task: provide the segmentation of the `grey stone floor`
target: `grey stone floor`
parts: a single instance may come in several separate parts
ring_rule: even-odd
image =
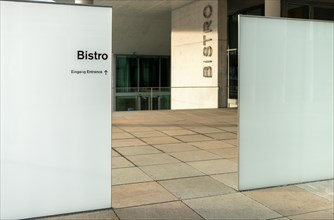
[[[278,187],[242,192],[237,191],[238,152],[237,139],[238,122],[236,109],[211,109],[207,110],[152,111],[132,112],[113,112],[113,129],[112,136],[113,140],[112,171],[112,202],[113,210],[108,210],[55,217],[47,219],[119,219],[123,220],[148,219],[273,219],[289,219],[293,220],[302,219],[334,219],[333,210],[333,180],[316,182],[282,187]]]

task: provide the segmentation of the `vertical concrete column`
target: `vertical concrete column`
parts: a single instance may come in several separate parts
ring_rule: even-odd
[[[281,0],[265,0],[265,16],[278,17],[282,16],[281,15]]]
[[[94,4],[94,0],[75,0],[75,4]]]
[[[228,95],[227,88],[228,73],[227,72],[227,57],[226,53],[228,44],[228,25],[227,20],[228,22],[228,0],[219,0],[218,3],[218,84],[219,88],[218,93],[218,107],[221,108],[226,108],[227,106]]]
[[[207,0],[203,1],[195,1],[182,7],[172,11],[171,55],[171,100],[171,105],[172,109],[183,109],[218,108],[218,81],[219,75],[218,62],[219,64],[218,55],[221,49],[218,46],[218,3],[220,0]]]

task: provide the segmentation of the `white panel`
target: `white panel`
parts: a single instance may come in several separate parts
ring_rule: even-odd
[[[1,110],[0,114],[1,124],[1,219],[27,218],[111,207],[111,8],[61,5],[36,3],[12,2],[0,1],[1,13],[1,61]],[[92,52],[105,53],[109,56],[107,60],[77,60],[77,50]],[[86,74],[75,74],[71,71],[86,71]],[[87,70],[102,71],[104,73],[88,73]]]
[[[261,17],[240,17],[240,34],[239,55],[240,62],[239,89],[240,104],[239,165],[239,190],[243,190],[334,178],[333,177],[333,117],[334,33],[334,23],[317,21],[267,18]]]

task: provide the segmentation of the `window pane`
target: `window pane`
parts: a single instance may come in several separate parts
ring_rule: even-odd
[[[170,58],[168,57],[164,57],[162,58],[161,59],[161,87],[170,87],[170,80],[171,82],[170,73]]]
[[[159,58],[148,58],[144,57],[146,58],[139,58],[140,74],[140,87],[159,87]]]
[[[128,111],[137,110],[137,96],[116,96],[116,111]]]
[[[237,99],[238,97],[238,52],[236,51],[230,51],[229,54],[229,99]]]
[[[303,18],[308,19],[309,17],[309,7],[306,5],[300,5],[292,4],[288,4],[288,17],[291,18]]]
[[[232,15],[230,16],[229,17],[228,23],[229,33],[229,48],[235,49],[233,48],[238,48],[238,15]]]
[[[172,96],[168,95],[163,95],[161,96],[160,97],[160,109],[165,110],[169,109],[171,108],[170,103],[171,102],[170,97]]]
[[[117,56],[116,59],[116,87],[120,87],[124,88],[137,87],[138,85],[138,72],[137,59],[136,57],[122,56]],[[125,91],[124,91],[122,92],[127,92]]]
[[[314,8],[314,19],[326,20],[330,20],[334,21],[334,8]]]

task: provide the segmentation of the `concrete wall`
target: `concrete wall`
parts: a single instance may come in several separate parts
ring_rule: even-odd
[[[228,47],[228,1],[226,0],[219,0],[218,3],[218,59],[218,83],[219,87],[218,96],[218,107],[223,108],[227,108],[228,92],[228,85],[227,80],[228,82],[227,63],[227,56],[226,52]]]
[[[216,108],[218,107],[218,27],[218,0],[208,0],[206,1],[197,1],[181,8],[177,9],[172,12],[171,54],[171,75],[172,97],[171,105],[172,109]]]
[[[170,13],[166,13],[157,15],[151,14],[139,14],[135,16],[126,14],[120,14],[115,11],[113,18],[113,54],[127,54],[148,55],[170,55],[170,51],[171,39],[170,34],[171,30],[170,17]]]
[[[280,17],[281,15],[281,0],[265,0],[265,16]]]

